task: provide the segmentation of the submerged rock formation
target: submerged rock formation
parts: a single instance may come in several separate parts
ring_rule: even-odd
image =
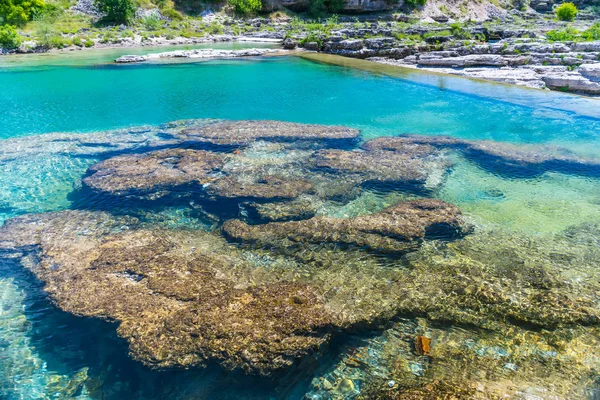
[[[177,149],[169,149],[136,155],[127,155],[114,157],[92,166],[89,170],[92,175],[84,178],[84,184],[97,191],[109,192],[117,195],[125,193],[143,195],[153,191],[153,197],[159,196],[167,190],[178,186],[191,184],[206,185],[215,180],[214,172],[221,170],[225,162],[225,155],[199,150]]]
[[[431,146],[440,149],[453,149],[459,151],[468,158],[487,168],[490,168],[499,173],[538,174],[548,171],[555,171],[596,176],[600,175],[600,160],[594,159],[588,159],[576,155],[566,149],[554,146],[542,145],[517,145],[509,143],[485,140],[477,141],[472,141],[446,136],[403,135],[396,137],[383,137],[371,140],[361,145],[365,150],[372,151],[382,150],[395,151],[403,151],[408,145]]]
[[[115,219],[106,213],[62,212],[17,218],[1,228],[0,251],[15,253],[23,257],[23,261],[45,284],[45,289],[63,310],[79,315],[98,317],[119,322],[118,334],[128,339],[133,357],[153,367],[189,367],[217,359],[227,368],[237,368],[266,375],[289,366],[316,349],[328,339],[329,326],[334,318],[314,290],[305,284],[290,282],[274,282],[252,285],[241,277],[236,281],[227,278],[238,268],[242,273],[252,270],[239,252],[215,236],[207,233],[184,231],[153,231],[135,228],[136,220]]]
[[[339,147],[345,147],[355,144],[359,135],[359,131],[351,128],[319,125],[303,124],[275,121],[225,121],[204,126],[200,126],[184,129],[179,136],[182,140],[216,146],[221,145],[238,147],[245,146],[257,141],[275,142],[283,145],[289,142],[295,149],[303,146],[316,148]]]
[[[414,240],[430,235],[438,235],[452,238],[463,234],[467,229],[460,217],[460,210],[456,207],[438,200],[423,199],[398,204],[380,212],[348,219],[319,216],[304,221],[275,222],[264,225],[248,225],[238,220],[227,221],[223,227],[224,233],[231,239],[248,243],[255,243],[260,245],[287,248],[295,244],[319,244],[328,243],[366,247],[375,251],[384,252],[404,251],[415,246]]]

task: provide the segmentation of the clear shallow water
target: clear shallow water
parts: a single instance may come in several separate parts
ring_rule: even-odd
[[[0,221],[25,213],[63,210],[72,206],[73,196],[89,166],[117,153],[138,151],[165,138],[150,129],[126,130],[111,134],[91,132],[143,124],[154,124],[185,118],[274,119],[299,122],[346,125],[362,129],[362,139],[405,133],[452,136],[469,139],[487,139],[515,143],[550,144],[564,146],[579,155],[600,157],[600,119],[560,110],[560,104],[547,108],[548,98],[529,107],[416,82],[291,58],[277,58],[268,60],[214,61],[185,65],[45,67],[38,70],[15,68],[0,70],[0,107],[3,111],[0,132],[0,198]],[[344,354],[366,351],[376,364],[381,357],[381,344],[394,341],[380,332],[333,343],[316,372],[287,378],[283,385],[226,373],[214,365],[202,371],[154,372],[127,358],[127,344],[116,336],[113,324],[78,318],[58,310],[49,303],[35,278],[8,259],[0,262],[0,341],[3,351],[0,356],[0,395],[12,399],[50,397],[59,392],[78,398],[257,398],[302,398],[305,393],[330,399],[320,379],[338,380]],[[600,180],[590,176],[549,172],[528,178],[506,176],[457,156],[455,165],[432,196],[457,204],[482,234],[496,230],[550,242],[572,226],[600,222]],[[406,195],[368,191],[346,204],[326,204],[320,208],[320,214],[347,217],[374,212],[404,199]],[[179,208],[168,208],[152,218],[160,224],[201,228],[203,223]],[[425,365],[417,358],[408,364],[415,377]],[[428,334],[464,337],[464,332],[440,333],[429,327]],[[409,323],[395,328],[421,332],[425,328]],[[72,134],[39,135],[48,132],[87,132],[85,138]],[[487,346],[503,357],[510,351]],[[356,393],[348,390],[339,396],[353,399]],[[354,389],[360,388],[358,377]]]

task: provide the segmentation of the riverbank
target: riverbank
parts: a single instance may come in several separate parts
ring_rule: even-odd
[[[373,16],[347,17],[334,17],[316,22],[287,17],[284,13],[274,18],[235,19],[215,14],[205,22],[194,25],[193,34],[172,24],[151,33],[141,28],[113,27],[85,40],[85,45],[78,45],[81,32],[63,35],[69,46],[58,49],[47,49],[34,40],[24,42],[22,46],[10,53],[67,52],[75,52],[93,49],[139,49],[153,47],[215,45],[230,43],[266,42],[275,46],[280,42],[285,50],[299,49],[367,60],[375,62],[536,88],[556,90],[592,96],[600,96],[600,26],[591,14],[582,13],[579,19],[571,23],[557,21],[549,14],[511,10],[486,21],[472,22],[460,22],[452,19],[427,17],[417,20],[398,13]],[[145,56],[139,50],[130,55]]]

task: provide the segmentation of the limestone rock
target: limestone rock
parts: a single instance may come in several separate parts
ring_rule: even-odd
[[[216,236],[198,231],[155,231],[139,229],[131,219],[115,219],[105,213],[69,212],[22,217],[11,221],[1,229],[0,251],[23,252],[25,264],[45,283],[45,290],[61,309],[74,314],[105,319],[119,322],[118,333],[129,341],[132,356],[151,367],[192,367],[215,359],[229,369],[239,368],[251,373],[267,375],[289,367],[327,341],[332,317],[320,297],[308,285],[291,282],[276,282],[254,285],[230,278],[234,269],[251,270],[239,253]]]
[[[179,137],[183,140],[212,145],[245,146],[257,141],[266,141],[292,145],[297,148],[304,145],[320,148],[333,147],[342,147],[354,144],[359,136],[359,131],[354,129],[342,127],[304,124],[275,121],[236,121],[234,122],[219,122],[202,127],[193,127],[182,131]]]
[[[415,246],[415,240],[428,236],[439,236],[451,238],[464,234],[468,229],[461,219],[461,214],[457,207],[438,200],[423,199],[398,204],[380,212],[348,219],[319,216],[307,220],[287,222],[275,222],[264,225],[248,225],[238,220],[227,221],[223,227],[224,233],[233,240],[256,244],[260,246],[284,247],[307,243],[319,244],[326,243],[368,248],[377,252],[402,252]]]
[[[406,135],[397,137],[383,137],[366,142],[362,147],[369,150],[385,150],[404,149],[407,143],[412,144],[433,146],[439,149],[454,149],[459,151],[467,157],[485,167],[492,168],[498,173],[512,174],[517,173],[522,176],[524,174],[539,174],[549,170],[562,171],[595,176],[599,174],[600,160],[583,158],[572,153],[566,149],[558,147],[543,145],[517,145],[503,142],[487,141],[471,141],[445,136],[433,136]]]

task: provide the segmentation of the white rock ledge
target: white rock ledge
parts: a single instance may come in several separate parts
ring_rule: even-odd
[[[123,55],[115,60],[116,63],[137,63],[151,60],[155,60],[173,58],[203,59],[216,58],[225,58],[252,57],[263,56],[269,53],[280,53],[286,50],[275,49],[249,48],[251,49],[231,50],[199,49],[189,50],[184,50],[151,54],[145,55]]]

